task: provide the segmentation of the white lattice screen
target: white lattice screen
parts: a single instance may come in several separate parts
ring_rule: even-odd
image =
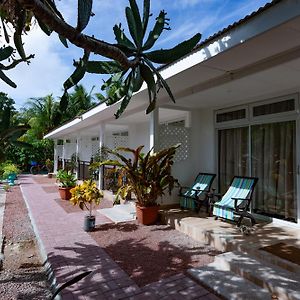
[[[95,156],[99,148],[99,139],[95,138],[91,140],[91,151],[92,153],[91,152],[92,157]]]
[[[128,147],[129,143],[129,141],[128,136],[124,136],[114,135],[113,134],[112,139],[113,148],[122,147]]]
[[[60,158],[62,158],[63,152],[63,145],[56,145],[56,155]]]
[[[73,153],[76,153],[76,140],[68,140],[68,142],[65,142],[64,146],[65,148],[65,159],[70,159]]]
[[[160,125],[159,130],[159,146],[158,148],[159,150],[170,147],[178,143],[181,143],[181,146],[177,149],[174,161],[182,161],[187,159],[189,155],[190,149],[190,128],[180,126],[166,125]]]

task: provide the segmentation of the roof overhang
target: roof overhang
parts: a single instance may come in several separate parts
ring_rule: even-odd
[[[225,31],[223,35],[218,35],[215,39],[211,39],[189,55],[161,70],[162,76],[167,79],[176,99],[176,104],[171,103],[165,91],[160,92],[158,103],[160,107],[172,108],[191,109],[209,107],[218,107],[218,105],[228,105],[248,100],[259,95],[266,95],[271,92],[287,91],[299,85],[300,71],[300,5],[297,0],[283,0],[254,16],[246,19],[246,21]],[[72,121],[47,134],[46,138],[59,138],[101,123],[112,124],[116,125],[130,123],[130,116],[139,113],[143,115],[148,102],[148,97],[145,84],[140,91],[134,95],[127,110],[120,119],[115,120],[114,115],[120,103],[107,107],[105,103],[98,106]]]

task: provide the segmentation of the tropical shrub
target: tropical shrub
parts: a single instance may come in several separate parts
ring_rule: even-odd
[[[133,192],[136,197],[137,203],[141,206],[152,206],[156,205],[157,200],[161,195],[162,197],[167,189],[170,194],[174,186],[178,185],[178,180],[173,177],[171,173],[171,168],[173,164],[173,160],[176,150],[181,145],[178,144],[169,148],[161,150],[153,154],[151,150],[145,155],[141,152],[144,146],[141,146],[136,149],[122,148],[118,148],[115,150],[108,151],[118,159],[105,161],[99,164],[112,165],[117,166],[116,170],[119,171],[121,169],[122,173],[126,176],[126,181],[119,189],[117,193],[117,199],[120,195],[124,200],[129,193]],[[123,152],[128,153],[132,155],[132,159],[128,158],[121,154]]]
[[[62,170],[58,170],[56,177],[60,185],[60,187],[75,187],[77,182],[77,180],[74,174],[73,175],[71,171]]]
[[[15,164],[8,162],[10,163],[6,163],[2,164],[1,168],[2,170],[2,174],[3,178],[7,179],[9,175],[12,174],[19,174],[20,172],[19,168]]]
[[[86,180],[81,184],[71,189],[72,199],[71,197],[70,201],[73,205],[77,205],[83,210],[85,207],[89,212],[89,216],[91,216],[92,214],[93,203],[95,205],[99,205],[101,200],[103,197],[103,192],[98,189],[95,182],[91,180]]]

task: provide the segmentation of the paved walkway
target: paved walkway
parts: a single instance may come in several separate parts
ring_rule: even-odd
[[[21,188],[40,247],[44,259],[48,261],[49,266],[53,273],[53,277],[58,285],[63,283],[83,271],[90,270],[94,272],[78,283],[67,289],[62,294],[62,299],[80,299],[84,300],[93,299],[130,299],[134,300],[143,299],[207,299],[215,300],[220,299],[183,274],[179,274],[148,285],[140,289],[135,283],[86,232],[84,232],[82,228],[84,212],[66,213],[63,208],[53,200],[58,198],[58,192],[46,192],[44,188],[51,186],[48,184],[37,184],[30,175],[20,177]],[[96,224],[103,224],[112,221],[98,212],[96,219]]]

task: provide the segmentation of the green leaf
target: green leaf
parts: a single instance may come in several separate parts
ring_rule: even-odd
[[[63,113],[67,108],[69,100],[69,95],[67,91],[66,90],[60,100],[60,109]]]
[[[23,60],[26,60],[26,56],[23,46],[21,34],[20,34],[16,31],[14,34],[14,43],[17,50],[20,56]]]
[[[115,33],[115,38],[119,45],[126,48],[127,49],[131,51],[137,50],[134,44],[127,38],[124,32],[121,28],[121,25],[116,25],[113,27],[114,35]]]
[[[6,25],[5,25],[3,17],[1,17],[2,25],[3,30],[6,43],[9,43],[9,36],[7,32]]]
[[[118,73],[123,71],[123,69],[119,63],[115,61],[88,61],[86,64],[86,70],[88,73],[105,74],[111,74]]]
[[[92,11],[92,7],[93,1],[91,0],[78,0],[78,10],[77,29],[79,32],[83,31],[87,25],[91,16]]]
[[[142,45],[143,39],[143,25],[141,19],[141,18],[137,4],[135,0],[129,0],[131,9],[134,19],[136,26],[136,30],[138,45],[139,49]]]
[[[146,114],[149,114],[150,113],[155,109],[156,105],[156,100],[153,100],[153,102],[152,100],[146,110]]]
[[[144,81],[141,75],[140,66],[137,66],[135,70],[134,77],[134,81],[133,92],[136,92],[140,90]]]
[[[155,63],[163,64],[167,64],[177,60],[184,56],[192,51],[195,46],[197,45],[201,38],[201,34],[197,32],[197,34],[192,37],[192,38],[181,43],[171,49],[165,50],[162,49],[146,53],[145,56],[150,60]]]
[[[130,7],[126,7],[125,11],[126,15],[126,17],[130,34],[134,41],[136,46],[139,48],[141,43],[141,39],[140,41],[139,38],[137,31],[137,25],[136,25],[133,13]]]
[[[144,64],[142,64],[140,65],[141,75],[142,77],[145,81],[147,85],[150,92],[149,95],[150,96],[149,101],[151,102],[156,99],[156,87],[155,80],[153,74],[153,73],[149,67]]]
[[[65,81],[63,85],[65,90],[67,90],[75,85],[84,77],[86,70],[86,64],[88,60],[89,56],[89,53],[87,52],[86,51],[82,59],[78,62],[74,71],[70,77]]]
[[[36,16],[37,21],[39,26],[46,35],[49,36],[51,35],[52,31],[49,27],[38,18]]]
[[[67,48],[68,48],[68,44],[67,40],[64,36],[60,35],[59,34],[59,38],[63,45]]]
[[[150,0],[144,0],[143,17],[143,36],[145,35],[148,25],[149,18],[150,14]]]
[[[120,106],[115,115],[116,119],[118,119],[125,110],[127,107],[132,97],[133,91],[133,84],[134,80],[132,80],[132,71],[128,76],[127,88],[126,89],[126,94],[120,105]]]
[[[18,86],[4,74],[2,70],[0,70],[0,79],[1,79],[7,84],[14,88],[15,88]]]
[[[152,48],[152,47],[161,34],[164,28],[166,16],[166,13],[163,11],[161,11],[157,19],[154,27],[152,31],[150,31],[148,38],[144,45],[142,49],[145,50]]]
[[[72,285],[76,283],[87,276],[92,272],[90,271],[86,271],[76,276],[70,280],[69,280],[65,283],[60,286],[54,293],[51,298],[51,300],[54,300],[55,298],[59,293],[60,292],[67,287]]]
[[[169,96],[174,103],[175,103],[175,99],[169,86],[165,80],[164,79],[159,72],[148,59],[145,59],[145,60],[148,65],[156,75],[159,81],[166,90]]]
[[[0,61],[8,59],[12,54],[14,50],[11,46],[6,46],[8,47],[2,48],[0,50]]]

